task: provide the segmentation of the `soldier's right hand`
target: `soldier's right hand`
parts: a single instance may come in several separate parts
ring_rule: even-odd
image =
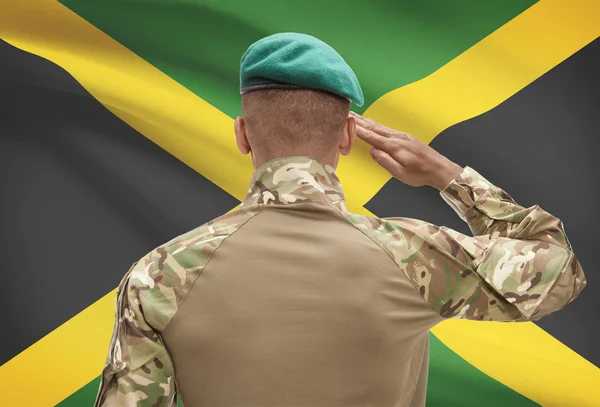
[[[462,167],[447,158],[429,146],[409,134],[397,131],[382,125],[370,119],[365,118],[351,111],[349,116],[354,118],[356,122],[356,136],[372,146],[371,153],[372,158],[395,178],[408,185],[416,187],[428,185],[441,190],[462,171]]]

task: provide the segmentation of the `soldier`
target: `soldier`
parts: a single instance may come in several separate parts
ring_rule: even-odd
[[[251,155],[256,169],[242,207],[157,247],[132,266],[118,287],[115,327],[95,406],[174,406],[177,393],[186,407],[213,406],[425,406],[430,328],[450,317],[483,321],[534,321],[564,307],[579,294],[587,282],[560,220],[537,205],[525,208],[470,166],[461,167],[417,139],[350,112],[350,103],[363,104],[362,90],[353,71],[335,50],[312,36],[284,32],[267,37],[251,45],[241,59],[242,117],[235,119],[235,132],[240,152]],[[339,156],[351,153],[355,135],[372,146],[372,158],[398,180],[415,187],[431,185],[469,226],[475,237],[424,221],[401,217],[383,219],[353,214],[346,208],[342,186],[335,174]]]

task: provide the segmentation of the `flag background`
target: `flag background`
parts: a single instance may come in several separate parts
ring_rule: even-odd
[[[560,218],[590,281],[580,298],[562,311],[535,324],[478,324],[451,320],[433,330],[428,406],[524,405],[597,406],[600,354],[593,342],[598,330],[592,243],[600,222],[595,214],[600,167],[593,154],[599,150],[598,125],[600,54],[600,14],[595,1],[400,1],[302,2],[238,1],[108,1],[102,2],[33,0],[27,3],[0,0],[0,160],[2,167],[2,253],[7,277],[2,287],[4,336],[0,356],[1,405],[48,406],[91,406],[112,328],[112,291],[129,265],[154,247],[235,207],[246,191],[252,169],[248,159],[235,152],[231,119],[240,114],[237,71],[241,54],[255,40],[276,31],[300,31],[315,35],[336,47],[356,71],[366,94],[365,108],[354,110],[415,135],[462,165],[471,165],[525,206],[538,204]],[[431,189],[408,187],[392,179],[369,161],[364,144],[339,166],[351,209],[380,216],[406,216],[426,219],[468,233],[468,229]]]

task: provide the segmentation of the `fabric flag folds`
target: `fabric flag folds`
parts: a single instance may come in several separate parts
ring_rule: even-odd
[[[571,306],[536,323],[502,324],[447,321],[432,330],[428,406],[600,406],[600,353],[596,347],[599,279],[593,272],[594,241],[600,224],[593,205],[600,199],[600,164],[593,154],[600,149],[598,111],[600,107],[600,3],[594,0],[381,1],[351,0],[344,2],[254,0],[250,2],[204,0],[168,1],[0,0],[0,205],[2,248],[6,277],[2,289],[4,334],[0,354],[0,405],[47,406],[85,406],[93,403],[112,328],[115,287],[132,262],[158,245],[236,207],[247,190],[253,166],[235,150],[232,119],[241,114],[238,71],[241,54],[254,41],[273,32],[292,31],[314,35],[335,47],[355,71],[364,90],[365,104],[357,112],[417,136],[461,165],[471,165],[525,206],[538,204],[561,219],[588,278],[588,287]],[[339,173],[351,210],[359,213],[425,219],[470,234],[466,226],[432,189],[408,187],[391,178],[368,158],[368,148],[359,142],[355,153],[341,161]]]

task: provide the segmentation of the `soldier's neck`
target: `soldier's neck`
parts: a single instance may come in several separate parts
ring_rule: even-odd
[[[257,169],[266,163],[280,159],[292,157],[308,157],[318,162],[323,166],[331,166],[335,170],[337,167],[339,159],[339,153],[336,152],[335,154],[328,154],[322,157],[317,156],[304,153],[299,153],[295,154],[293,153],[272,157],[265,157],[255,156],[252,152],[252,161],[255,169]]]

